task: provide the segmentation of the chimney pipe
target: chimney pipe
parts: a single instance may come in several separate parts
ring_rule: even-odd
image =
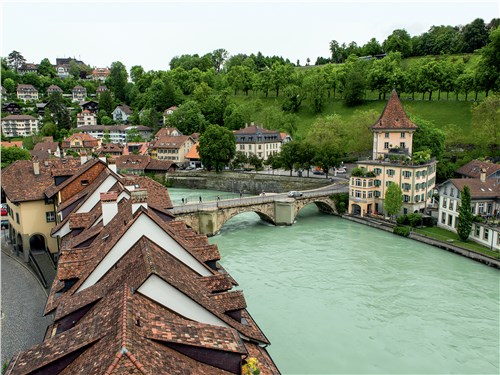
[[[117,200],[118,194],[115,192],[109,192],[105,193],[100,193],[100,197],[102,210],[103,225],[106,226],[114,217],[118,211],[118,205]]]
[[[40,175],[40,167],[38,159],[33,159],[33,169],[34,175]]]
[[[486,170],[485,168],[481,168],[480,173],[480,180],[481,182],[485,182],[486,180]]]

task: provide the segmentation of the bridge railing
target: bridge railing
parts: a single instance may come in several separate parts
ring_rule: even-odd
[[[242,197],[230,198],[228,199],[211,201],[203,203],[190,203],[180,206],[176,206],[170,210],[174,215],[178,214],[201,211],[209,209],[226,208],[240,207],[273,202],[279,199],[288,198],[287,193],[281,193],[277,194],[269,194],[264,196]],[[323,197],[346,190],[346,187],[341,185],[336,185],[321,190],[307,191],[303,191],[301,197],[296,197],[297,200],[317,197]]]

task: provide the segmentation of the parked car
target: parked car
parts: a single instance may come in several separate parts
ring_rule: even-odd
[[[7,219],[2,219],[1,222],[0,228],[3,230],[4,229],[9,229],[9,223]]]
[[[340,167],[338,168],[334,168],[334,172],[338,174],[343,174],[347,173],[347,171],[345,167]]]
[[[288,196],[291,197],[300,197],[304,195],[300,192],[296,191],[290,191],[289,193],[288,191]]]
[[[0,209],[1,211],[1,216],[7,216],[8,212],[7,211],[7,206],[6,204],[2,204]]]
[[[318,175],[324,175],[325,173],[321,170],[315,170],[314,169],[313,174]]]

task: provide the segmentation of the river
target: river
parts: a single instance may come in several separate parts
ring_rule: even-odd
[[[300,211],[295,224],[289,227],[275,227],[263,222],[253,213],[240,214],[226,223],[218,235],[210,238],[210,242],[218,245],[222,264],[239,284],[245,295],[249,311],[272,343],[268,350],[283,374],[499,374],[500,316],[499,298],[500,273],[495,269],[451,253],[379,230],[321,213],[312,204]],[[206,200],[227,193],[178,189],[169,189],[173,201],[189,196],[197,200],[200,195]]]

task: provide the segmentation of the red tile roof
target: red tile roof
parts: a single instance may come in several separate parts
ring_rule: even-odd
[[[13,147],[23,148],[23,142],[21,141],[1,141],[0,144],[1,146],[6,148]]]
[[[200,158],[198,151],[198,147],[199,143],[198,141],[197,143],[193,145],[189,151],[185,156],[186,159],[194,159],[199,160]]]
[[[462,191],[465,185],[469,187],[471,195],[471,199],[500,199],[500,182],[497,182],[496,179],[486,179],[484,183],[479,179],[464,179],[451,179],[447,181],[451,182],[458,190]]]
[[[481,169],[485,170],[487,178],[492,175],[499,171],[500,171],[500,163],[495,163],[484,161],[477,160],[473,160],[460,168],[455,172],[466,177],[473,178],[479,178],[481,173]]]
[[[406,114],[399,98],[396,91],[393,90],[389,99],[381,115],[377,121],[370,128],[373,130],[389,130],[393,129],[406,130],[414,130],[418,127],[410,121]]]

